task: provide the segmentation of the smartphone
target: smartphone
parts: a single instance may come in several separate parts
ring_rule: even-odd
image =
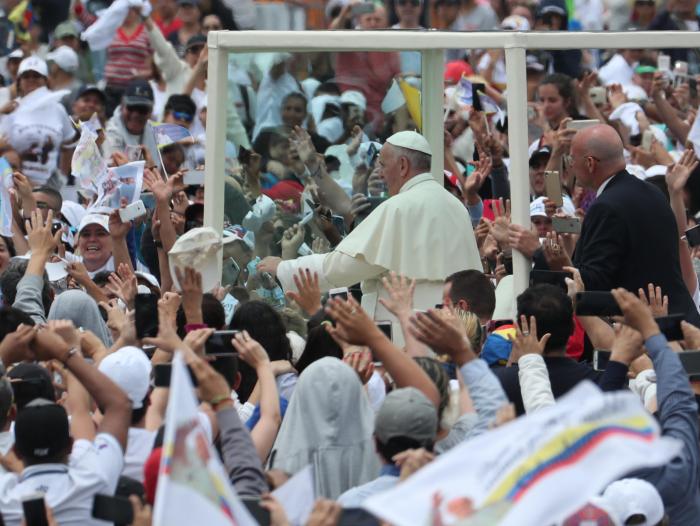
[[[671,59],[669,55],[659,54],[657,58],[657,69],[661,71],[671,71]]]
[[[651,151],[651,149],[654,137],[654,133],[648,129],[643,132],[642,139],[641,148],[647,151]]]
[[[132,504],[128,498],[120,496],[112,496],[100,494],[96,494],[93,499],[92,516],[97,519],[106,521],[110,523],[124,525],[131,524],[134,520]]]
[[[576,294],[576,305],[575,314],[578,316],[621,316],[622,312],[619,307],[611,292],[605,291],[589,291],[587,292],[581,292]]]
[[[483,111],[483,107],[480,99],[479,92],[485,93],[486,89],[484,83],[472,83],[472,103],[474,111]]]
[[[700,245],[700,224],[699,224],[685,231],[685,237],[687,242],[690,247],[695,247]]]
[[[267,525],[271,524],[270,511],[260,505],[260,499],[254,498],[240,497],[248,511],[252,516],[255,520],[257,524],[263,525]]]
[[[119,208],[119,215],[122,222],[125,223],[146,215],[146,208],[144,203],[141,199],[135,202],[130,204],[124,208]]]
[[[593,103],[597,106],[601,106],[607,104],[607,92],[605,87],[596,86],[589,89],[589,95]]]
[[[370,143],[370,146],[368,147],[366,159],[365,164],[369,170],[374,164],[376,158],[378,154],[378,151],[374,143]]]
[[[567,292],[567,288],[565,280],[567,277],[573,280],[573,274],[565,271],[553,271],[533,269],[530,273],[530,286],[538,284],[549,284],[558,286]]]
[[[331,215],[331,220],[334,226],[341,236],[345,236],[347,232],[345,226],[345,221],[343,217],[339,215]]]
[[[163,387],[167,388],[171,385],[172,369],[172,364],[168,363],[163,364],[156,364],[153,368],[153,385],[156,387]],[[190,366],[187,366],[191,381],[194,387],[198,387],[198,382],[196,377]]]
[[[52,234],[54,234],[54,235],[60,230],[63,228],[63,224],[59,221],[53,221],[51,229]]]
[[[158,304],[159,296],[155,294],[137,294],[135,298],[135,325],[137,338],[140,339],[157,336],[159,327],[158,314]]]
[[[49,526],[48,522],[43,494],[39,493],[34,493],[22,499],[22,503],[24,518],[27,526]]]
[[[563,194],[560,176],[558,171],[545,171],[544,175],[545,177],[545,189],[547,198],[551,200],[559,207],[563,206]]]
[[[374,12],[375,6],[373,2],[362,2],[354,5],[351,10],[351,13],[353,17]]]
[[[205,343],[205,354],[208,356],[231,356],[237,354],[237,353],[231,341],[233,338],[239,331],[235,330],[225,330],[221,331],[215,331]]]
[[[554,231],[558,233],[579,234],[581,230],[581,223],[578,217],[556,217],[556,216],[552,218],[552,226]]]
[[[384,334],[388,339],[393,341],[392,338],[392,322],[390,321],[378,321],[377,320],[376,325]]]
[[[251,152],[247,149],[241,146],[240,148],[239,146],[238,159],[239,163],[243,165],[247,165],[249,163],[250,159]]]
[[[611,351],[605,350],[594,350],[593,359],[593,366],[594,370],[599,371],[604,371],[606,368],[609,361],[611,355]]]
[[[676,61],[674,64],[674,75],[678,76],[678,75],[687,77],[688,73],[688,62],[682,61]]]
[[[204,180],[205,174],[204,170],[189,170],[184,173],[183,179],[183,183],[188,186],[200,186],[204,185]]]
[[[513,274],[513,263],[512,254],[505,255],[505,253],[502,257],[502,262],[505,268],[507,274],[509,275]]]
[[[330,289],[329,294],[329,298],[334,298],[339,297],[347,301],[349,296],[349,291],[347,287],[339,287],[341,288],[336,288]]]
[[[596,125],[601,122],[597,119],[588,119],[586,120],[574,120],[568,122],[566,128],[569,129],[573,129],[579,131],[588,127]]]
[[[696,379],[700,378],[700,350],[688,350],[677,354],[686,372],[692,379]]]
[[[222,267],[222,276],[221,283],[222,287],[231,286],[235,285],[238,281],[241,272],[240,267],[233,257],[224,260]]]
[[[683,340],[684,336],[681,327],[681,323],[684,319],[685,315],[680,314],[667,315],[669,316],[655,318],[655,320],[658,325],[661,332],[669,342]]]
[[[387,199],[386,197],[374,196],[368,196],[367,199],[370,202],[371,206],[369,209],[366,213],[368,214],[372,212]]]

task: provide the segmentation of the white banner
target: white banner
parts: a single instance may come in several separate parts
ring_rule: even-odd
[[[74,151],[71,163],[71,172],[73,176],[77,178],[82,188],[97,193],[96,181],[105,179],[107,172],[107,164],[102,155],[96,142],[97,134],[88,126],[83,125],[81,128],[81,135]]]
[[[166,416],[163,448],[154,507],[153,526],[169,526],[181,524],[215,526],[256,526],[255,521],[237,496],[219,459],[218,454],[209,441],[199,421],[196,400],[192,384],[181,352],[177,352],[172,362],[172,375]]]
[[[682,445],[677,440],[661,436],[657,423],[633,393],[623,391],[604,393],[586,380],[554,405],[523,417],[464,443],[445,454],[393,489],[368,499],[364,507],[372,513],[396,526],[439,524],[523,526],[553,524],[574,512],[611,482],[637,469],[662,465],[678,454]]]
[[[126,199],[127,205],[135,202],[139,200],[143,183],[143,174],[145,166],[145,160],[128,163],[120,166],[108,168],[104,174],[95,181],[98,196],[94,206],[99,207],[104,207],[112,209],[119,209],[122,198]]]

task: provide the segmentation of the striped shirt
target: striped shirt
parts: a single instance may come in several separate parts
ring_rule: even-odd
[[[109,87],[118,88],[125,88],[133,78],[141,74],[149,65],[150,58],[153,53],[148,34],[143,24],[140,24],[130,36],[125,34],[122,28],[118,30],[113,40],[107,49],[107,59],[105,67],[105,78]]]

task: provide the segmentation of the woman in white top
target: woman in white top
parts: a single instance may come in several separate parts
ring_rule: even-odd
[[[0,121],[0,131],[7,143],[20,154],[22,171],[35,186],[44,185],[57,169],[62,145],[76,140],[78,135],[60,101],[66,91],[53,92],[47,88],[48,69],[45,62],[36,56],[30,56],[21,62],[18,72],[18,92],[21,97],[7,108],[11,112]]]

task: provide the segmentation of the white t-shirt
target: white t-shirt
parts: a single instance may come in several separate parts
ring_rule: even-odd
[[[22,171],[31,181],[35,185],[40,185],[45,183],[57,168],[61,145],[74,137],[76,133],[65,109],[59,102],[44,105],[34,111],[15,111],[7,116],[0,125],[0,133],[5,136],[13,148],[18,151],[22,162]]]
[[[157,434],[157,430],[150,430],[139,428],[130,427],[128,431],[128,436],[127,449],[124,458],[124,467],[121,474],[142,482],[144,481],[144,465],[152,451],[155,438]]]
[[[0,476],[0,505],[5,523],[9,526],[19,526],[23,517],[22,498],[35,493],[43,493],[47,506],[52,508],[56,522],[62,526],[101,526],[105,522],[92,519],[93,496],[99,493],[113,495],[123,468],[124,460],[121,446],[111,434],[99,433],[93,442],[86,440],[78,440],[74,443],[69,465],[61,464],[41,464],[25,468],[20,476],[11,473]]]

